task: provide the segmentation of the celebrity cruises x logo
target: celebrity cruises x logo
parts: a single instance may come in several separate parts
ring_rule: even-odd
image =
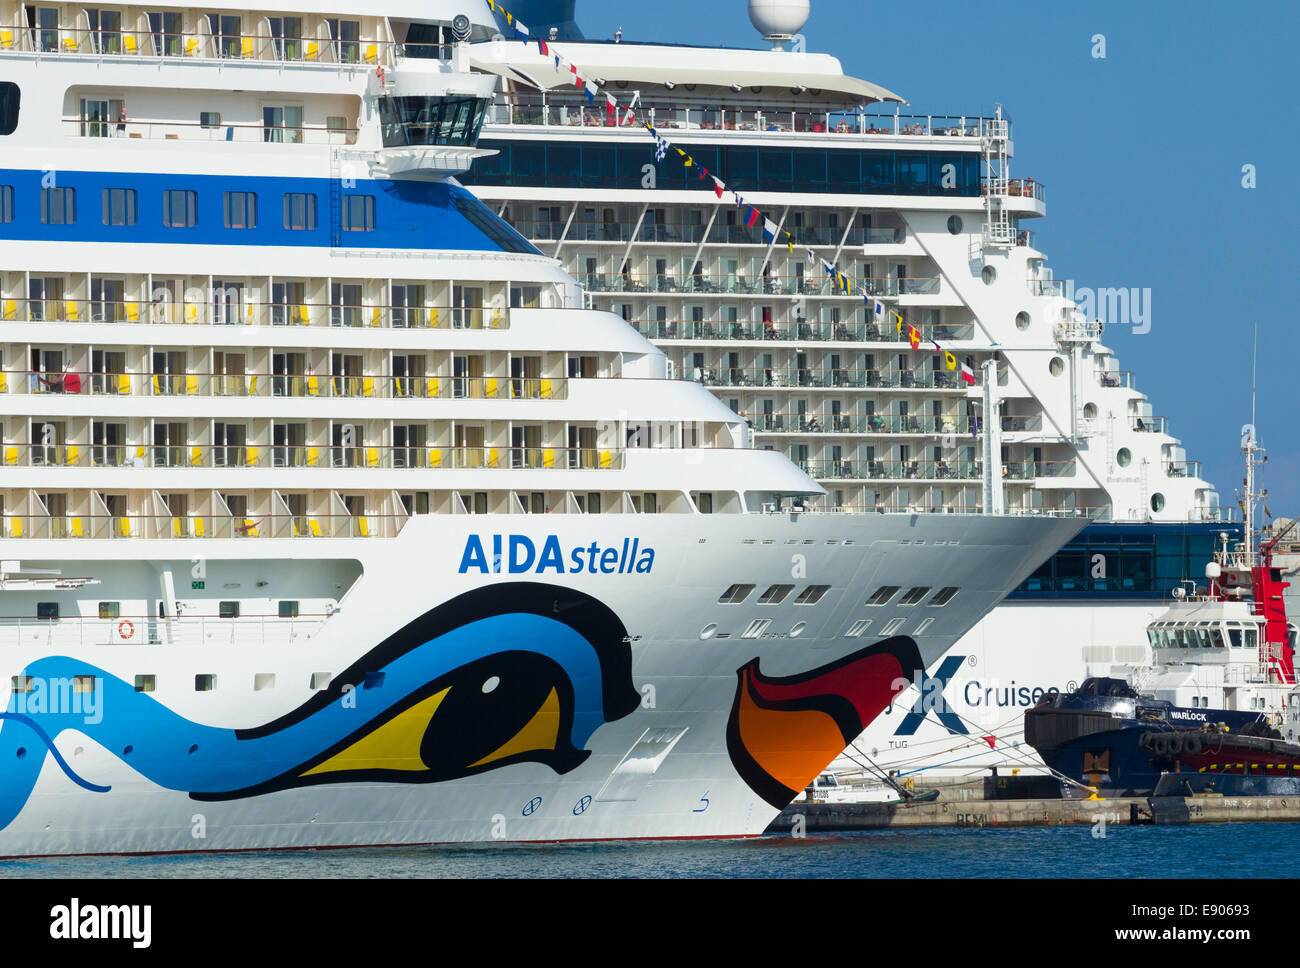
[[[82,905],[75,896],[68,905],[57,905],[51,909],[50,937],[57,940],[131,940],[134,948],[148,948],[151,943],[151,905]]]

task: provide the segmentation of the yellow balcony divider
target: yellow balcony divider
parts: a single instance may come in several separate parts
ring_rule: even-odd
[[[198,395],[198,379],[197,375],[186,375],[186,391],[187,395]]]
[[[244,525],[240,530],[243,535],[251,537],[259,537],[257,523],[251,519],[244,519]]]
[[[358,516],[356,520],[358,536],[365,537],[369,537],[368,521],[366,517],[362,516]]]
[[[440,467],[442,462],[442,451],[438,448],[430,448],[429,461],[431,467]]]
[[[16,538],[21,538],[23,535],[23,519],[19,517],[10,518],[11,525],[10,530],[11,537]]]
[[[485,382],[485,396],[488,398],[494,398],[497,396],[498,386],[498,380],[494,378],[487,378]]]
[[[308,308],[304,305],[298,307],[300,323],[305,326],[309,324],[310,321]]]
[[[599,454],[599,466],[603,469],[610,469],[613,465],[612,456],[612,452],[608,450],[602,450]]]
[[[254,53],[254,44],[252,38],[242,38],[241,47],[241,54],[243,58],[252,58]]]
[[[190,462],[192,466],[203,466],[203,448],[199,446],[194,446],[191,450],[191,457]]]
[[[197,51],[199,44],[198,38],[187,38],[185,50],[185,56],[193,56]]]
[[[129,395],[132,389],[130,376],[126,374],[118,374],[118,393],[125,395]]]
[[[315,519],[309,519],[309,530],[312,537],[318,538],[322,536],[321,528],[319,522]]]
[[[14,45],[13,32],[9,30],[0,31],[0,48],[12,48]]]
[[[66,316],[67,320],[75,322],[79,319],[77,304],[74,300],[68,300],[65,302]]]
[[[488,458],[487,467],[499,467],[499,453],[496,447],[488,450]]]
[[[250,446],[246,448],[246,462],[248,466],[254,466],[258,465],[260,457],[258,447]]]
[[[430,377],[427,381],[426,387],[427,391],[427,396],[431,398],[437,398],[439,395],[439,382],[438,378]]]
[[[429,316],[430,326],[436,328],[439,323],[439,311],[437,307],[429,309]]]
[[[306,466],[313,467],[318,466],[319,460],[319,449],[316,447],[308,447],[306,450]]]
[[[5,448],[5,465],[10,466],[18,465],[19,460],[19,448],[11,446]]]
[[[193,519],[195,537],[202,538],[205,536],[205,523],[203,518],[199,517]]]
[[[552,397],[552,381],[549,379],[542,379],[540,382],[540,397],[544,399],[548,399]]]
[[[138,44],[136,38],[133,34],[125,34],[123,40],[126,53],[130,54],[134,54],[138,53]]]
[[[374,396],[375,382],[373,377],[364,377],[362,380],[362,395],[368,397]]]
[[[130,519],[125,517],[122,517],[118,519],[118,524],[119,534],[121,537],[128,538],[132,536],[131,530]]]
[[[257,393],[258,377],[256,374],[249,377],[247,392],[248,396],[255,396]]]
[[[543,452],[543,468],[555,468],[555,451],[552,449],[545,449]]]
[[[163,395],[161,377],[155,374],[152,379],[153,389],[154,395]]]
[[[127,321],[134,323],[139,321],[139,307],[137,303],[131,302],[130,303],[126,303],[125,310]]]
[[[305,59],[309,61],[317,60],[319,55],[319,44],[315,42],[309,42],[306,49],[305,55]]]
[[[365,55],[365,59],[367,63],[376,63],[378,54],[377,45],[371,44],[366,46]]]
[[[4,393],[8,392],[7,381],[7,374],[0,373],[0,393]]]
[[[4,303],[3,316],[4,320],[11,321],[16,318],[16,302],[13,300],[6,300]]]
[[[308,376],[306,380],[307,390],[307,394],[310,396],[317,396],[319,393],[319,379],[315,376]]]
[[[71,535],[75,538],[81,538],[83,535],[83,525],[81,517],[72,517],[70,520],[70,529]]]
[[[173,517],[173,533],[175,538],[185,537],[186,535],[184,531],[182,519],[179,517]]]
[[[502,312],[500,308],[496,308],[493,312],[492,322],[491,324],[492,328],[498,328],[501,326],[502,318]]]
[[[79,463],[79,447],[75,445],[67,445],[65,448],[65,466],[77,466]]]
[[[379,467],[379,453],[377,448],[372,447],[366,449],[366,456],[367,466],[372,467]]]
[[[371,325],[378,328],[381,324],[381,308],[377,306],[373,308]]]
[[[198,323],[198,309],[196,304],[188,304],[186,307],[186,319],[188,323]]]

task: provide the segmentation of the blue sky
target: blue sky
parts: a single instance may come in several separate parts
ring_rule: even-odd
[[[1249,421],[1252,326],[1259,326],[1257,433],[1272,457],[1263,477],[1274,515],[1300,515],[1300,389],[1295,383],[1300,347],[1296,285],[1300,233],[1297,177],[1300,160],[1300,59],[1293,42],[1300,33],[1300,5],[1288,0],[1242,0],[1229,4],[1195,0],[1096,0],[1086,3],[1014,0],[980,6],[954,0],[933,0],[923,6],[863,4],[859,0],[814,0],[805,33],[809,50],[834,54],[849,73],[881,84],[905,97],[918,114],[989,114],[997,101],[1014,123],[1013,175],[1033,177],[1047,185],[1048,217],[1031,226],[1058,279],[1074,279],[1076,287],[1151,289],[1151,329],[1141,336],[1130,327],[1108,325],[1105,340],[1148,397],[1230,507],[1241,478],[1240,427]],[[589,38],[608,38],[621,26],[626,39],[753,47],[762,43],[748,21],[745,0],[656,0],[652,3],[578,1],[577,20]],[[1242,166],[1255,165],[1257,188],[1242,188]],[[1092,57],[1093,35],[1106,37],[1106,59]]]

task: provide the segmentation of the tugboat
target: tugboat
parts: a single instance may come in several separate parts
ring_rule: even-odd
[[[1241,794],[1276,792],[1262,777],[1286,778],[1292,785],[1273,786],[1280,792],[1300,793],[1300,745],[1293,745],[1300,724],[1294,660],[1297,630],[1287,619],[1283,595],[1289,585],[1273,562],[1273,551],[1296,523],[1255,547],[1254,505],[1263,495],[1254,493],[1254,475],[1263,453],[1249,432],[1242,441],[1247,460],[1243,541],[1231,548],[1226,533],[1205,571],[1207,586],[1175,589],[1173,606],[1150,623],[1147,632],[1154,656],[1154,665],[1133,671],[1129,678],[1092,677],[1075,691],[1049,696],[1025,714],[1026,738],[1050,768],[1063,777],[1062,795],[1073,799],[1092,791],[1109,796],[1147,796],[1161,789]],[[1287,743],[1278,728],[1286,726]]]

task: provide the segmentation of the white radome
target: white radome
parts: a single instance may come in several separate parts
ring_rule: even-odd
[[[773,42],[790,41],[806,24],[810,15],[810,0],[750,0],[748,6],[749,16],[752,24],[763,35],[764,39]]]

